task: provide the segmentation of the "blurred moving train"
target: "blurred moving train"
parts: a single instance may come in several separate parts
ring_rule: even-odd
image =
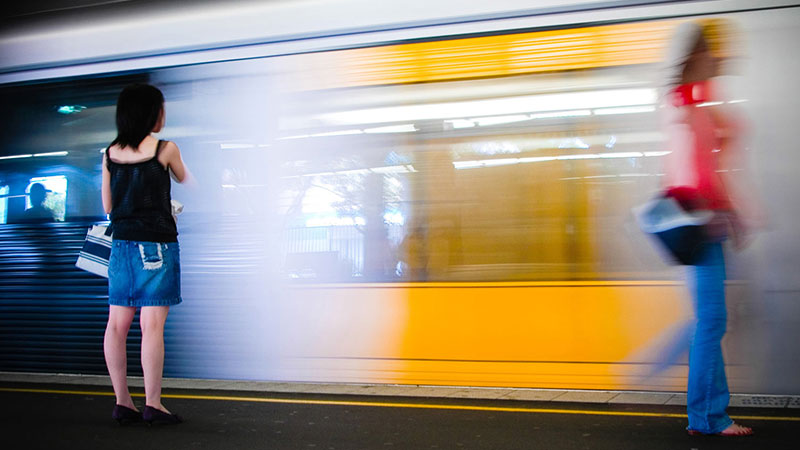
[[[630,210],[658,192],[665,146],[659,120],[660,63],[666,41],[679,22],[716,16],[735,24],[738,55],[728,60],[724,105],[747,117],[749,178],[768,223],[745,251],[729,254],[729,332],[723,345],[733,392],[800,393],[800,256],[797,137],[800,109],[795,80],[800,67],[794,48],[800,37],[800,1],[545,1],[454,2],[332,0],[249,2],[77,2],[74,8],[5,17],[0,37],[0,196],[0,372],[105,373],[101,343],[106,312],[105,283],[73,267],[88,224],[104,220],[99,190],[101,153],[115,135],[114,106],[120,89],[131,82],[152,82],[166,93],[167,126],[160,135],[179,144],[199,186],[174,186],[172,195],[186,205],[178,221],[183,257],[183,304],[172,309],[167,327],[166,377],[595,389],[684,390],[692,312],[679,267],[667,265],[634,223]],[[55,223],[19,224],[33,183],[45,184]],[[138,371],[135,340],[129,358],[132,373]]]

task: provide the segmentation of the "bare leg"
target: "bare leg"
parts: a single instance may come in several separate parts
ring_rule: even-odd
[[[142,338],[141,361],[144,374],[146,401],[146,405],[163,411],[170,412],[161,404],[161,393],[164,358],[164,326],[169,310],[169,306],[150,306],[141,308],[140,319],[140,324],[142,332]]]
[[[129,329],[135,313],[135,308],[111,305],[109,309],[109,317],[104,339],[104,352],[106,362],[116,397],[116,404],[136,410],[127,385],[127,365],[126,342]]]

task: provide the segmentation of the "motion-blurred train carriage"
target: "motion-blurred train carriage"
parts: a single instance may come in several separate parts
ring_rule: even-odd
[[[727,25],[719,35],[728,45],[727,75],[719,80],[723,95],[710,106],[736,110],[747,122],[746,162],[726,169],[748,182],[769,223],[747,250],[733,255],[728,270],[729,333],[724,345],[732,391],[782,394],[800,389],[800,287],[796,273],[800,258],[796,133],[800,115],[794,79],[799,69],[794,47],[800,39],[800,3],[788,1],[608,2],[501,2],[501,6],[415,1],[400,2],[320,1],[311,17],[302,2],[167,3],[156,11],[129,2],[10,17],[0,33],[0,124],[0,372],[106,373],[101,349],[106,307],[105,281],[73,267],[88,225],[105,219],[100,201],[100,156],[114,136],[115,96],[130,82],[149,82],[164,90],[168,125],[160,136],[178,143],[200,186],[173,186],[173,197],[186,205],[178,221],[183,257],[183,304],[173,311],[167,325],[166,377],[592,389],[684,390],[691,312],[680,267],[668,265],[634,223],[630,210],[658,192],[666,149],[659,119],[661,58],[672,29],[682,21],[714,18]],[[19,223],[34,183],[45,184],[54,223]]]

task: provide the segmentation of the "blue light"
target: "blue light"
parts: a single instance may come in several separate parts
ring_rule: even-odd
[[[85,106],[77,105],[63,105],[65,106],[61,106],[57,109],[58,113],[67,115],[70,114],[74,114],[82,112],[82,111],[87,108]]]

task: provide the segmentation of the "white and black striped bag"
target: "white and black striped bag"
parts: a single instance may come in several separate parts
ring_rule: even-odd
[[[111,229],[109,226],[101,225],[94,225],[88,232],[83,246],[75,265],[79,268],[89,272],[103,277],[108,278],[108,268],[112,242]]]

